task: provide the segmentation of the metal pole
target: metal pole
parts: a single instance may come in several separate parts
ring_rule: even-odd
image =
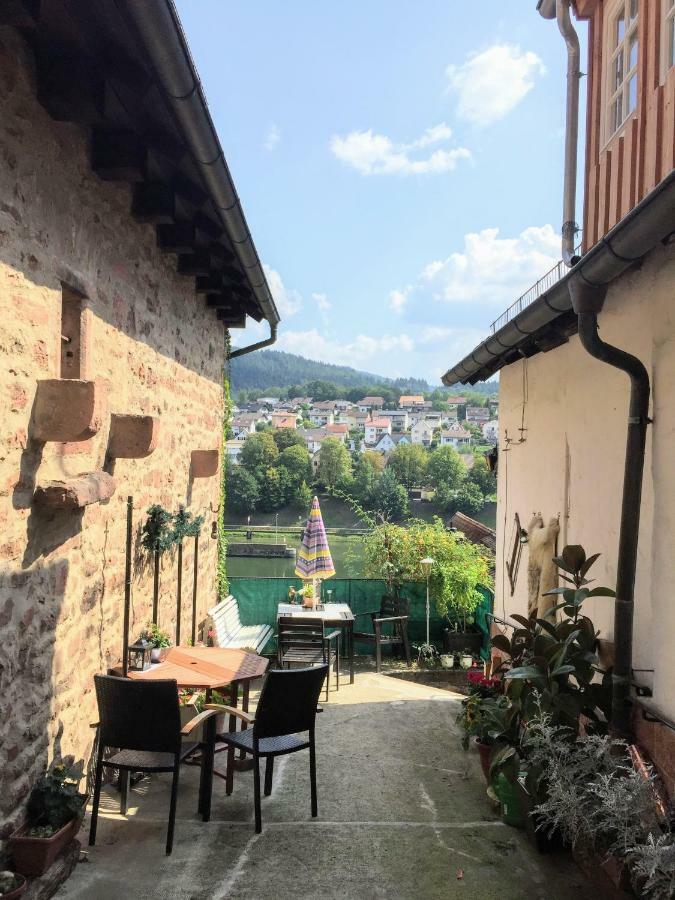
[[[160,554],[156,549],[154,552],[154,570],[153,593],[153,607],[152,616],[153,624],[158,625],[158,609],[159,587],[160,565]]]
[[[430,612],[429,589],[429,575],[427,575],[426,582],[426,642],[428,646],[430,642]]]
[[[176,626],[176,646],[179,646],[181,633],[181,617],[182,595],[182,556],[183,546],[182,541],[178,545],[178,569],[177,592]]]
[[[191,637],[193,647],[196,643],[196,629],[197,607],[197,593],[198,571],[199,537],[199,533],[195,533],[193,576],[192,616],[192,622]]]
[[[127,677],[128,671],[129,622],[130,616],[131,591],[132,577],[132,556],[133,516],[133,497],[128,495],[127,500],[126,543],[125,574],[124,610],[123,617],[123,635],[122,668],[123,677]]]

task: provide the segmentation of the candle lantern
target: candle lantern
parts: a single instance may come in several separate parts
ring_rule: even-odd
[[[150,641],[140,638],[133,644],[129,646],[128,653],[128,671],[144,671],[150,668],[151,664],[151,653],[154,645]]]

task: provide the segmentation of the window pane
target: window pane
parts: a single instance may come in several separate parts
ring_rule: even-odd
[[[631,0],[630,5],[630,21],[632,21],[637,17],[638,7],[638,0]]]
[[[623,80],[623,51],[620,51],[617,55],[614,62],[613,67],[612,92],[616,91],[620,86]]]
[[[633,68],[637,65],[638,57],[638,41],[637,34],[636,32],[631,35],[629,42],[629,57],[628,68],[629,70]]]
[[[622,107],[622,94],[620,94],[613,102],[611,109],[611,130],[613,134],[620,126],[623,120]]]
[[[637,102],[637,73],[630,78],[628,83],[627,102],[627,114],[631,112],[636,108]]]
[[[625,24],[624,15],[623,11],[618,14],[615,24],[615,34],[614,47],[617,47],[623,41],[625,32]]]

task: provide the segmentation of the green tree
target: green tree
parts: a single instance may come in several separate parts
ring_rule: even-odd
[[[391,472],[399,482],[407,487],[419,487],[423,482],[427,468],[427,454],[422,446],[404,443],[399,443],[390,455],[387,465],[387,471]]]
[[[237,510],[246,514],[253,513],[259,504],[260,492],[257,480],[253,475],[241,466],[232,466],[228,472],[227,489],[228,503]]]
[[[474,465],[468,472],[468,480],[477,485],[481,491],[483,495],[492,495],[496,490],[496,477],[494,473],[490,471],[488,464],[483,456],[477,456],[474,461]]]
[[[273,439],[280,453],[289,448],[295,446],[305,447],[305,442],[303,437],[293,428],[276,429],[273,433]]]
[[[472,516],[480,512],[484,505],[484,498],[479,487],[467,479],[458,489],[455,493],[453,506],[455,511],[461,512],[467,515]]]
[[[371,503],[374,511],[386,521],[397,521],[406,517],[409,512],[408,498],[406,489],[400,484],[393,473],[387,467],[377,482],[372,492]]]
[[[240,458],[241,465],[249,472],[257,477],[266,469],[275,463],[279,453],[272,434],[268,432],[262,432],[251,435],[247,438],[241,451]]]
[[[287,504],[289,497],[289,478],[286,469],[282,467],[270,467],[265,470],[260,483],[260,506],[265,511],[272,511],[280,509]]]
[[[448,444],[434,449],[429,456],[427,468],[427,476],[433,487],[438,490],[443,485],[451,489],[457,489],[465,476],[465,466],[456,450]]]
[[[312,502],[312,492],[306,481],[304,481],[291,492],[291,502],[294,507],[308,514],[310,510]]]
[[[309,453],[304,445],[304,440],[302,446],[296,445],[289,446],[280,453],[276,462],[276,466],[283,467],[287,470],[290,484],[295,487],[299,485],[303,482],[311,481],[312,471],[310,457]]]
[[[381,474],[382,458],[379,454],[367,452],[358,455],[354,468],[354,474],[351,493],[366,509],[371,506],[373,494],[378,480]]]
[[[344,445],[338,438],[327,438],[321,445],[319,465],[317,475],[319,483],[329,489],[333,488],[341,481],[351,475],[351,461],[349,453]]]

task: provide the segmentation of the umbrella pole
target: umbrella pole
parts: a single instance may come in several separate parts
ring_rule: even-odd
[[[127,677],[128,671],[129,622],[130,618],[131,589],[132,577],[132,549],[133,527],[133,496],[127,496],[126,540],[125,581],[123,623],[122,673],[123,677]]]

